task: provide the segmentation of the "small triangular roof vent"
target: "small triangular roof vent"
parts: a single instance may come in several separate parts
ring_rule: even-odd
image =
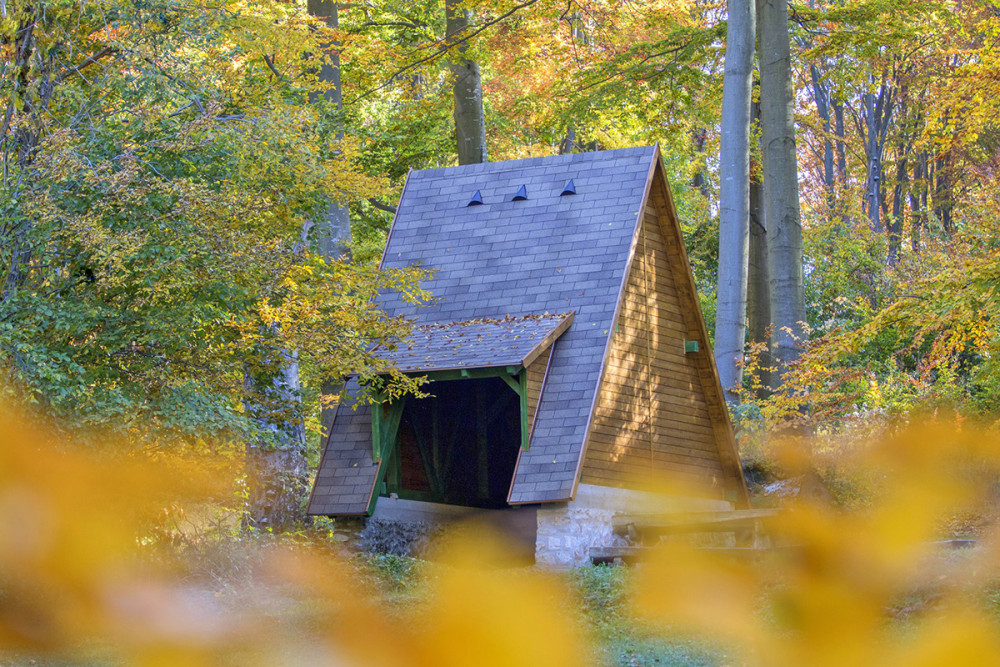
[[[472,206],[483,205],[483,201],[481,191],[477,190],[472,197],[466,206]]]
[[[566,184],[561,192],[560,196],[575,195],[576,191],[574,182],[571,178]]]
[[[518,191],[511,200],[516,201],[527,200],[526,187],[525,185],[522,185]]]

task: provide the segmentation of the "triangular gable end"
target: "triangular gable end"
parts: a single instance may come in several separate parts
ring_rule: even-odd
[[[596,485],[629,488],[647,485],[651,478],[747,507],[748,496],[730,423],[670,192],[658,155],[636,237],[627,279],[624,285],[577,481]]]

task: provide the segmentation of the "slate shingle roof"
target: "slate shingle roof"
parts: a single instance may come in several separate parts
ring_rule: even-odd
[[[433,371],[525,365],[572,320],[572,314],[543,314],[497,319],[480,319],[446,323],[421,325],[415,328],[408,341],[394,350],[377,348],[374,353],[377,357],[391,362],[401,372]]]
[[[568,500],[573,493],[588,424],[643,199],[656,154],[654,146],[620,150],[525,159],[410,172],[381,264],[386,269],[420,264],[437,272],[427,286],[438,299],[431,306],[417,307],[390,293],[380,297],[381,306],[391,315],[406,315],[422,325],[482,318],[506,318],[535,313],[576,311],[574,321],[555,347],[544,393],[539,403],[530,450],[520,455],[509,500],[514,503]],[[364,464],[374,474],[370,451],[370,411],[340,409],[315,486],[310,511],[317,514],[356,513],[330,510],[348,505],[346,495],[337,495],[336,477]],[[353,443],[368,429],[368,450]],[[467,206],[476,191],[481,191],[483,205]],[[568,180],[574,181],[576,194],[561,195]],[[512,201],[523,185],[528,199]]]

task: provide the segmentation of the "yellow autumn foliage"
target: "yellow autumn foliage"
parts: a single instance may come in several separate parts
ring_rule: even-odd
[[[506,544],[485,525],[468,525],[441,539],[433,558],[433,574],[420,584],[421,597],[405,609],[387,608],[350,559],[334,549],[280,542],[260,546],[253,578],[238,590],[191,577],[191,565],[154,546],[163,528],[164,509],[183,505],[193,512],[226,498],[239,471],[226,462],[162,454],[99,455],[64,442],[8,412],[0,420],[0,663],[10,656],[92,655],[133,664],[557,665],[582,665],[595,659],[594,640],[567,579],[561,574],[515,565]],[[975,550],[950,551],[937,544],[943,523],[960,511],[995,511],[1000,449],[997,439],[969,428],[927,427],[861,448],[843,461],[844,475],[863,474],[878,481],[867,509],[847,513],[818,500],[800,502],[767,521],[773,548],[744,556],[681,538],[669,538],[629,574],[636,628],[671,636],[693,633],[726,646],[738,664],[786,665],[991,664],[1000,660],[998,612],[985,598],[997,586],[1000,542],[983,533]],[[783,459],[790,470],[810,463],[791,445]]]

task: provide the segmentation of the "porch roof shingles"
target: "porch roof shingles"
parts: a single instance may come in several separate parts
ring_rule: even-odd
[[[408,340],[394,349],[379,349],[375,351],[377,357],[392,362],[400,372],[421,372],[525,365],[572,321],[573,313],[544,314],[498,319],[485,318],[439,324],[417,325]]]
[[[571,498],[604,355],[655,153],[653,146],[620,150],[544,157],[410,172],[382,262],[384,269],[420,265],[435,272],[426,286],[436,297],[434,304],[418,307],[389,292],[379,297],[379,303],[389,315],[412,317],[418,325],[486,318],[500,319],[536,313],[576,311],[572,326],[556,341],[545,389],[536,411],[537,417],[530,450],[521,453],[509,499],[512,504]],[[484,204],[468,207],[466,203],[478,189]],[[573,179],[577,194],[560,196],[569,179]],[[522,184],[526,186],[527,200],[511,201]],[[339,438],[341,416],[337,418],[330,443]],[[314,496],[311,512],[327,513]],[[547,472],[549,481],[538,481]]]
[[[329,438],[315,482],[309,508],[310,512],[316,514],[356,515],[365,514],[377,466],[372,457],[371,409],[369,405],[361,404],[352,409],[344,405],[339,406],[335,424],[335,437]],[[346,388],[348,401],[355,401],[362,388],[354,381],[348,381]]]

